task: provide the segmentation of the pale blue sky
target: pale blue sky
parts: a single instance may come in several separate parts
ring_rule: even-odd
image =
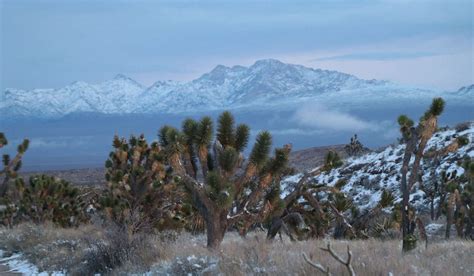
[[[127,74],[146,85],[162,79],[190,80],[208,71],[218,64],[231,65],[249,65],[261,58],[276,58],[286,62],[302,64],[311,67],[343,71],[364,78],[386,79],[406,84],[452,90],[473,83],[473,1],[373,1],[113,1],[86,1],[0,0],[1,20],[1,68],[0,88],[39,88],[60,87],[77,80],[96,82],[112,78],[117,73]]]

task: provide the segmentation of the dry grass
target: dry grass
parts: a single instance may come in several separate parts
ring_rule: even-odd
[[[301,254],[305,252],[314,261],[329,267],[333,275],[347,275],[345,268],[336,262],[326,253],[318,248],[326,246],[326,240],[314,240],[292,243],[286,239],[283,243],[278,241],[266,242],[264,233],[254,233],[244,240],[234,233],[228,233],[219,251],[212,252],[205,248],[205,237],[183,233],[174,240],[173,235],[166,236],[162,234],[133,237],[129,240],[123,236],[114,234],[117,230],[107,230],[95,225],[88,225],[75,229],[57,229],[50,225],[21,224],[12,229],[0,228],[0,247],[5,250],[23,252],[28,259],[42,269],[49,270],[65,270],[79,274],[84,274],[101,265],[86,266],[83,261],[93,256],[95,260],[100,260],[100,250],[94,251],[95,243],[105,244],[103,252],[123,252],[117,256],[120,260],[109,274],[126,274],[132,272],[151,271],[155,274],[185,275],[188,273],[210,275],[222,274],[229,275],[319,275],[317,271],[304,261]],[[346,247],[348,243],[354,255],[353,266],[358,275],[398,275],[474,275],[474,243],[460,240],[431,243],[427,250],[422,245],[409,254],[401,254],[401,243],[396,241],[360,240],[358,241],[331,241],[332,246],[341,256],[346,257]],[[97,255],[90,255],[92,250]]]

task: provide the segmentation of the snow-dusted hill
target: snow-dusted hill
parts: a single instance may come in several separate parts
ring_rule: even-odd
[[[148,88],[123,75],[117,75],[114,79],[98,84],[91,84],[83,82],[75,82],[63,88],[55,89],[36,89],[30,90],[6,89],[0,104],[0,112],[3,116],[50,117],[59,117],[76,112],[95,112],[107,114],[179,113],[240,108],[267,108],[289,106],[315,99],[324,103],[335,103],[339,105],[362,106],[400,102],[429,101],[436,96],[443,96],[452,104],[474,102],[474,92],[471,86],[452,92],[435,91],[398,85],[387,81],[365,80],[340,72],[309,68],[298,65],[286,64],[277,60],[269,59],[258,61],[250,67],[237,66],[229,67],[220,65],[199,78],[188,82],[158,81]]]
[[[381,197],[383,188],[389,191],[395,196],[395,202],[401,200],[400,186],[401,168],[405,145],[400,143],[399,145],[391,145],[380,151],[370,153],[357,157],[347,159],[342,167],[320,174],[313,179],[318,183],[333,186],[340,181],[344,181],[347,183],[340,189],[346,194],[351,196],[356,204],[362,209],[369,209],[374,207],[379,201]],[[453,129],[449,129],[437,132],[429,141],[425,151],[436,150],[440,150],[451,144],[458,136],[464,136],[469,139],[469,143],[456,151],[448,154],[440,159],[440,163],[435,172],[438,176],[443,171],[452,174],[455,170],[457,176],[463,175],[464,170],[458,162],[467,156],[474,159],[474,122],[470,122],[469,128],[461,131]],[[420,210],[429,207],[428,198],[416,183],[410,197],[411,203]],[[289,177],[284,180],[282,184],[282,195],[283,197],[292,191],[294,186],[302,176],[302,173]],[[428,165],[422,162],[422,178],[424,183],[428,183],[433,177],[432,175],[433,171]],[[414,156],[411,161],[413,162]]]

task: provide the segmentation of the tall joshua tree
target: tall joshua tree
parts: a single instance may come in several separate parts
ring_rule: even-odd
[[[409,195],[413,185],[417,182],[418,176],[418,171],[420,166],[420,162],[423,157],[425,148],[429,139],[432,137],[437,128],[437,123],[438,117],[443,112],[445,103],[442,98],[434,98],[430,107],[421,118],[420,121],[416,127],[414,125],[414,121],[404,115],[399,116],[398,120],[404,143],[406,144],[401,171],[401,181],[402,203],[402,220],[403,250],[405,251],[410,250],[413,246],[413,236],[414,224],[409,217]],[[415,157],[413,163],[410,164],[413,154]],[[408,173],[410,174],[408,179]]]
[[[259,221],[274,208],[269,200],[265,200],[265,196],[270,190],[271,183],[278,179],[287,164],[290,147],[286,146],[280,149],[275,149],[275,157],[269,158],[272,143],[270,133],[263,131],[258,134],[248,160],[244,161],[242,153],[249,141],[249,127],[243,124],[235,126],[235,120],[231,113],[223,112],[218,119],[217,134],[214,140],[212,120],[208,117],[202,118],[199,122],[188,120],[183,124],[183,132],[169,126],[165,126],[160,129],[160,143],[166,153],[166,161],[175,174],[184,185],[191,195],[194,205],[204,219],[207,231],[207,247],[216,249],[221,243],[228,228],[243,220],[246,224]],[[201,164],[186,168],[187,162],[192,162],[194,155]]]

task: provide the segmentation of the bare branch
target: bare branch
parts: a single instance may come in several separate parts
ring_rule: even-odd
[[[333,275],[329,272],[329,266],[328,268],[324,268],[321,264],[317,263],[311,261],[304,252],[302,254],[305,261],[313,267],[317,269],[323,273],[324,273],[329,276]]]
[[[355,276],[356,275],[351,263],[352,259],[352,252],[351,252],[348,244],[347,248],[347,252],[348,256],[347,261],[345,261],[338,255],[334,252],[329,242],[327,244],[327,248],[321,248],[321,250],[331,253],[329,254],[340,263],[346,266],[346,267],[348,271],[351,276]]]

